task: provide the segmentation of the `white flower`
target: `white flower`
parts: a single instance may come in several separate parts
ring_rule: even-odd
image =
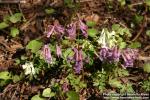
[[[103,29],[101,33],[99,40],[98,38],[98,43],[101,44],[102,47],[106,47],[106,33],[104,31],[106,30]]]
[[[104,29],[103,29],[99,38],[97,41],[99,42],[97,43],[101,45],[101,47],[110,47],[110,48],[114,46],[115,46],[116,41],[117,42],[115,38],[116,33],[114,31],[110,32],[108,30]]]
[[[26,63],[23,65],[22,66],[25,72],[25,75],[32,74],[34,75],[35,74],[35,70],[33,66],[33,62],[30,62]]]

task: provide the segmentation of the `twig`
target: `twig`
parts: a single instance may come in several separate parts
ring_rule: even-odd
[[[13,16],[13,14],[10,8],[10,5],[8,3],[8,10],[11,16],[12,14]]]
[[[149,45],[145,47],[144,50],[144,51],[148,51],[146,50],[150,49],[150,45]]]
[[[135,6],[144,4],[142,3],[144,2],[140,2],[138,3],[134,3],[129,6]]]
[[[139,55],[138,60],[150,61],[150,57],[140,56]]]
[[[37,14],[36,14],[32,17],[25,23],[20,27],[21,32],[22,31],[29,26],[31,21],[35,18],[36,18]]]
[[[76,1],[81,3],[84,2],[91,2],[93,0],[80,0]]]
[[[16,89],[11,98],[11,100],[15,100],[14,99],[15,96],[17,92]]]
[[[140,36],[144,29],[147,24],[147,14],[146,16],[147,10],[147,6],[145,4],[146,9],[145,7],[146,11],[145,9],[145,14],[142,26],[141,27],[141,28],[137,34],[131,41],[134,41]]]
[[[23,20],[27,20],[26,19],[21,8],[20,4],[18,4],[19,9],[23,16]]]

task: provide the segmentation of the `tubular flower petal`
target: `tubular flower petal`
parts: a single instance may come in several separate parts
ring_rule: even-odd
[[[48,26],[48,30],[47,37],[49,38],[54,31],[55,26],[51,25]]]
[[[55,29],[54,32],[57,38],[57,40],[61,40],[65,32],[65,28],[62,26],[58,24],[59,25],[55,25]]]
[[[110,62],[118,62],[120,57],[120,51],[117,47],[113,47],[112,49],[105,47],[106,48],[101,48],[100,52],[99,53],[100,57],[99,55],[101,61],[105,61],[103,60],[107,61],[106,60]]]
[[[120,51],[118,47],[116,45],[112,50],[112,57],[114,61],[114,62],[118,62],[120,57]]]
[[[64,92],[65,92],[69,91],[68,86],[69,85],[65,82],[64,84],[63,82],[62,88]]]
[[[76,73],[79,74],[80,74],[81,70],[83,67],[83,61],[76,61],[75,66],[74,68]]]
[[[130,49],[128,48],[124,50],[122,54],[122,57],[124,61],[124,65],[123,63],[124,67],[133,67],[133,64],[135,60],[138,56],[138,54],[137,50],[133,49]]]
[[[52,63],[52,60],[51,51],[48,45],[44,45],[43,52],[42,53],[44,58],[47,63]]]
[[[75,55],[74,53],[74,57],[75,61],[78,61],[79,54],[77,48],[73,48]]]
[[[76,23],[72,23],[69,25],[68,26],[66,30],[68,34],[69,38],[73,40],[76,39]]]
[[[87,32],[88,28],[86,24],[84,24],[80,19],[79,22],[79,28],[81,29],[83,36],[88,37],[88,33]]]
[[[52,33],[60,34],[60,35],[64,33],[65,30],[63,26],[62,28],[62,26],[58,24],[59,25],[50,25],[48,26],[48,30],[47,37],[49,38],[50,37]]]
[[[64,27],[63,27],[60,25],[55,25],[55,32],[58,33],[62,33],[63,34],[65,30]]]
[[[108,48],[101,48],[100,52],[99,53],[101,62],[102,61],[103,61],[107,59],[108,52]]]
[[[56,53],[58,57],[61,57],[62,53],[60,46],[56,45]]]
[[[79,74],[80,74],[81,70],[83,67],[83,60],[82,49],[79,50],[76,48],[73,49],[75,53],[74,55],[75,63],[75,67],[74,68],[76,73]]]

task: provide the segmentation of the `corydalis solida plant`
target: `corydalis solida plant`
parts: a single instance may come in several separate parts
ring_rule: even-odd
[[[105,48],[101,48],[100,53],[99,51],[101,61],[115,62],[119,62],[120,55],[120,51],[118,47],[116,46],[111,49],[107,47]]]
[[[49,25],[48,28],[47,35],[48,39],[52,34],[53,33],[54,33],[58,36],[59,35],[63,36],[61,35],[66,35],[67,36],[72,40],[76,39],[77,33],[76,34],[77,30],[77,27],[79,27],[79,30],[80,28],[82,34],[84,37],[88,37],[88,32],[87,34],[88,26],[81,20],[80,20],[76,22],[72,22],[71,24],[67,25],[67,27],[66,28],[62,27],[63,26],[58,23],[54,23],[54,25]],[[64,34],[65,32],[66,30],[66,34]]]
[[[108,48],[101,48],[100,52],[99,53],[100,60],[103,61],[112,63],[116,63],[120,61],[122,58],[124,62],[123,67],[133,67],[133,64],[136,59],[137,57],[138,59],[138,54],[137,50],[133,49],[129,49],[129,48],[122,50],[118,49],[120,48],[115,47],[111,48],[111,49],[107,47]]]
[[[110,32],[107,32],[109,31],[103,29],[101,33],[101,35],[98,41],[99,44],[101,44],[101,48],[99,53],[99,57],[101,61],[103,61],[111,63],[116,63],[120,61],[122,58],[124,62],[123,67],[133,67],[133,64],[136,58],[137,56],[138,58],[138,52],[135,52],[138,50],[126,48],[127,49],[119,49],[117,45],[117,40],[115,38],[116,33],[114,31]]]

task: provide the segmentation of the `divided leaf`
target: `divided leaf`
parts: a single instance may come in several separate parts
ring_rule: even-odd
[[[145,63],[143,68],[145,72],[150,73],[150,63]]]
[[[135,48],[133,49],[137,48],[140,48],[141,47],[141,43],[139,42],[132,42],[129,46],[131,48]]]
[[[149,6],[150,6],[150,0],[145,0],[146,5]]]
[[[67,100],[79,100],[79,94],[74,91],[68,91],[67,94],[67,98],[68,96]]]
[[[15,13],[14,15],[10,16],[10,19],[9,19],[12,23],[16,23],[20,21],[21,21],[22,15],[23,17],[22,13]]]
[[[150,37],[150,30],[147,30],[146,33],[146,35]]]
[[[88,27],[93,27],[97,24],[93,21],[87,21],[86,23]]]
[[[50,91],[52,90],[49,88],[47,88],[43,90],[42,96],[45,97],[51,97],[55,96],[55,93]]]
[[[33,53],[36,53],[38,50],[39,52],[39,50],[42,46],[43,43],[37,40],[34,40],[30,41],[26,47],[27,49],[31,49],[32,54]]]
[[[92,28],[93,29],[88,29],[88,35],[91,37],[96,37],[96,36],[98,32],[96,29]]]
[[[19,33],[19,32],[18,28],[12,27],[11,30],[10,34],[12,37],[16,37]]]
[[[30,99],[33,100],[45,100],[45,99],[40,97],[40,95],[35,95]]]
[[[10,25],[5,22],[1,22],[0,25],[0,30],[1,30],[8,27]]]
[[[6,80],[11,79],[10,73],[7,71],[2,71],[4,72],[0,72],[0,79]]]
[[[110,79],[109,82],[110,85],[115,88],[121,88],[122,86],[121,82],[119,81],[115,78],[116,79]]]
[[[51,8],[46,8],[48,9],[45,9],[46,14],[52,14],[56,11],[55,10]]]

